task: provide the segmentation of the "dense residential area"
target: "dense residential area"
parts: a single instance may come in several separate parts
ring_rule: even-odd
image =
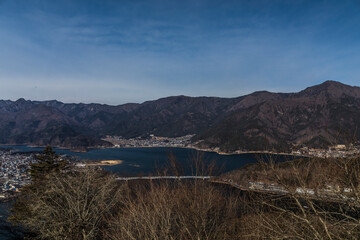
[[[16,149],[9,149],[1,148],[0,151],[0,199],[8,199],[15,196],[16,194],[20,192],[22,187],[31,184],[30,165],[37,162],[36,155],[42,152],[17,152]],[[71,163],[75,163],[75,160],[65,155],[61,155],[58,160],[65,160]]]
[[[196,135],[185,135],[185,136],[170,138],[172,137],[162,137],[156,136],[152,133],[149,138],[144,138],[140,137],[127,139],[123,137],[119,136],[109,136],[109,135],[102,139],[102,140],[110,142],[114,145],[114,147],[120,148],[127,147],[186,147],[190,145],[191,143],[191,138],[195,136]]]
[[[304,146],[300,148],[297,150],[292,150],[291,154],[299,156],[308,156],[322,158],[338,158],[355,156],[360,155],[360,146],[359,142],[357,142],[353,144],[338,144],[331,146],[330,146],[326,149],[309,148],[309,147]]]
[[[7,198],[11,196],[16,192],[19,192],[22,186],[27,185],[31,183],[31,178],[29,172],[30,164],[35,162],[34,154],[30,153],[26,154],[19,154],[15,153],[11,150],[0,150],[0,164],[1,162],[0,171],[0,198]]]

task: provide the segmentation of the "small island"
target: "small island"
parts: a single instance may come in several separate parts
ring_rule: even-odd
[[[123,160],[104,160],[100,161],[91,161],[91,162],[89,161],[85,163],[88,166],[107,166],[118,165],[123,163]]]

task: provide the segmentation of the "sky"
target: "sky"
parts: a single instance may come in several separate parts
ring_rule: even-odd
[[[360,86],[360,1],[247,0],[183,0],[179,1],[159,0],[140,1],[136,0],[0,0],[0,99],[58,100],[65,102],[102,103],[115,105],[131,102],[141,102],[176,95],[234,97],[261,90],[276,92],[297,92],[309,86],[319,84],[327,80],[335,80],[351,85]]]

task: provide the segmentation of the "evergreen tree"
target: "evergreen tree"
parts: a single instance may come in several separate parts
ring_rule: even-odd
[[[45,177],[54,172],[58,172],[65,169],[67,165],[67,162],[63,160],[59,160],[59,156],[53,150],[51,146],[48,146],[44,149],[43,153],[36,156],[37,162],[30,165],[31,167],[30,172],[33,182],[34,182],[40,181],[45,179],[47,178]]]
[[[53,150],[51,146],[47,146],[43,151],[43,153],[36,155],[37,162],[30,165],[30,174],[32,178],[32,182],[30,185],[24,186],[21,191],[23,193],[18,197],[11,210],[12,214],[9,218],[9,220],[16,225],[19,224],[20,226],[28,221],[34,213],[33,207],[35,199],[48,188],[49,182],[52,180],[50,176],[54,176],[54,174],[61,174],[61,171],[66,169],[68,165],[66,160],[60,160],[58,155]],[[33,233],[28,231],[27,235],[31,235]]]

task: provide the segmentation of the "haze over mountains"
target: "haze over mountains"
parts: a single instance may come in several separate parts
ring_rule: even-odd
[[[110,143],[100,140],[104,135],[116,135],[128,138],[141,136],[148,137],[150,133],[158,136],[175,137],[190,134],[196,134],[193,141],[203,148],[218,148],[223,151],[248,150],[266,150],[270,149],[283,150],[290,149],[294,144],[299,145],[303,144],[313,147],[323,147],[334,143],[360,139],[358,128],[360,124],[360,88],[346,85],[333,81],[327,81],[321,84],[311,87],[297,93],[274,93],[262,91],[235,98],[199,97],[173,96],[139,104],[127,104],[116,106],[97,104],[67,104],[56,101],[28,101],[21,99],[14,101],[0,100],[0,144],[9,144],[50,145],[75,149],[82,149],[98,146],[110,146]]]

